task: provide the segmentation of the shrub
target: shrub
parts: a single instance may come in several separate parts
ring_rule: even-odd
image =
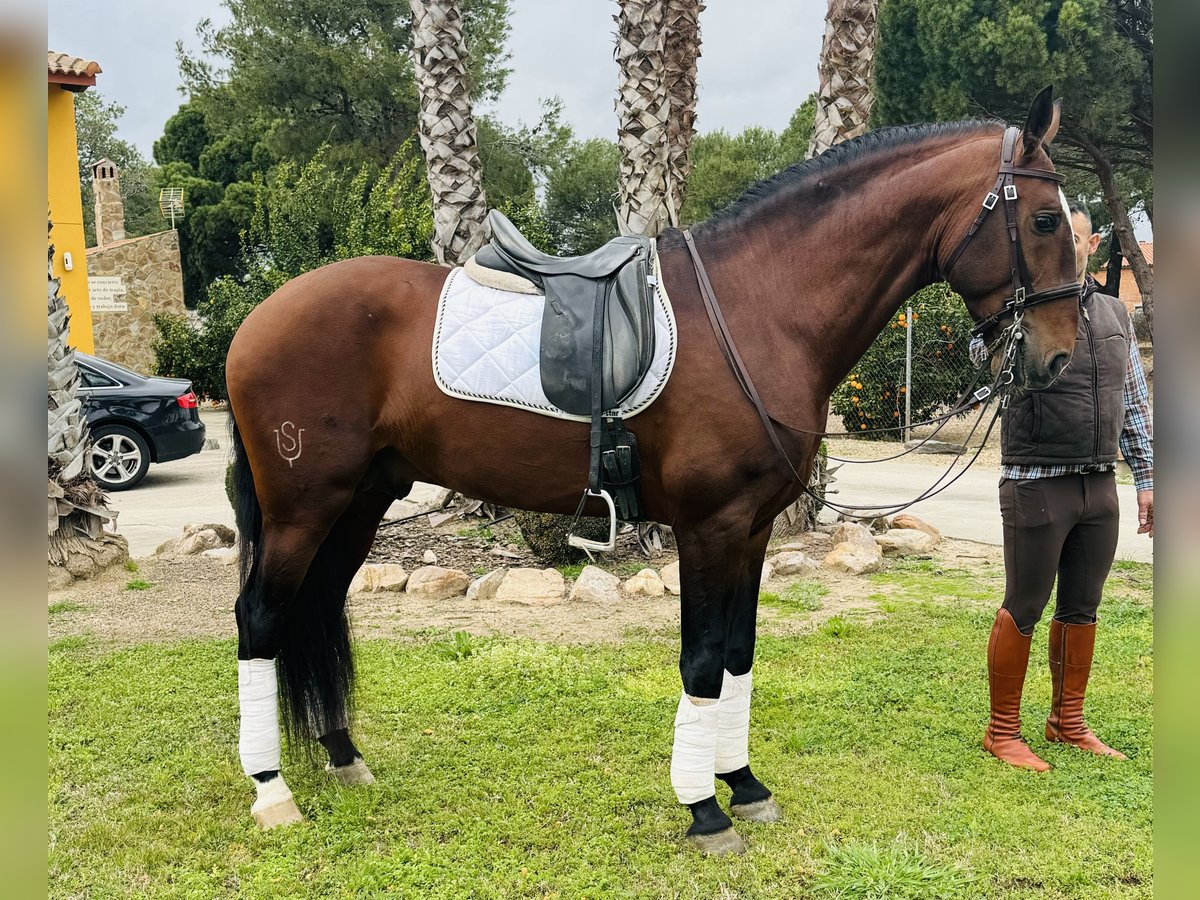
[[[927,420],[956,401],[974,369],[968,351],[972,321],[959,296],[944,285],[932,285],[915,294],[889,322],[833,394],[830,405],[849,433],[904,426],[906,331],[912,329],[913,371],[912,421]],[[876,440],[898,439],[898,431],[863,435]],[[910,305],[913,310],[913,321],[908,321],[906,309]]]
[[[529,512],[514,510],[514,519],[525,541],[538,557],[551,564],[570,564],[586,557],[584,552],[567,544],[567,537],[571,530],[572,516]],[[584,517],[579,520],[577,532],[580,536],[593,540],[603,540],[608,538],[608,519]]]
[[[232,338],[249,312],[291,278],[334,261],[367,255],[388,255],[427,260],[431,258],[432,214],[420,159],[405,144],[381,174],[365,166],[348,179],[329,162],[323,149],[303,167],[282,163],[267,181],[255,180],[255,211],[249,230],[242,235],[242,278],[225,277],[212,281],[198,307],[199,326],[181,317],[157,315],[156,374],[189,378],[197,392],[210,398],[225,398],[225,361]]]

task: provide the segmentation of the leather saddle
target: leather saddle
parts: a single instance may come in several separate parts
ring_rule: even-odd
[[[501,212],[492,209],[488,216],[492,239],[475,254],[475,263],[485,268],[511,273],[531,281],[546,296],[541,329],[540,379],[547,398],[560,409],[572,415],[593,415],[593,373],[598,370],[601,383],[600,411],[613,410],[634,391],[649,370],[654,352],[653,240],[642,236],[621,236],[588,254],[572,257],[554,257],[537,250]]]

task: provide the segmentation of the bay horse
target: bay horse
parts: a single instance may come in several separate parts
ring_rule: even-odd
[[[782,458],[718,345],[683,235],[672,228],[657,239],[662,276],[678,325],[678,353],[671,378],[658,398],[631,422],[642,452],[642,498],[648,519],[672,526],[681,562],[681,690],[670,776],[677,797],[693,814],[688,836],[706,852],[738,851],[744,846],[715,797],[716,776],[732,786],[731,813],[760,822],[780,819],[779,806],[748,765],[749,710],[760,574],[774,518],[804,489],[791,470],[810,473],[825,425],[830,395],[906,297],[945,277],[978,322],[997,324],[1021,274],[1029,280],[1016,293],[1075,281],[1070,218],[1046,149],[1058,126],[1058,109],[1047,88],[1032,102],[1024,129],[1009,129],[1011,195],[995,216],[980,214],[980,199],[999,193],[1003,123],[976,121],[897,127],[870,132],[762,181],[691,233],[742,359],[775,423]],[[302,818],[280,773],[279,694],[290,735],[323,744],[332,775],[347,785],[374,780],[350,737],[351,647],[345,609],[348,585],[367,555],[385,510],[419,479],[507,507],[572,514],[588,475],[589,425],[450,397],[435,386],[430,345],[445,267],[397,258],[369,257],[338,262],[294,278],[249,314],[232,342],[227,361],[243,586],[237,600],[241,764],[258,789],[252,812],[262,828]],[[1062,295],[1024,311],[1015,379],[1026,387],[1045,387],[1066,364],[1075,342],[1078,300]]]

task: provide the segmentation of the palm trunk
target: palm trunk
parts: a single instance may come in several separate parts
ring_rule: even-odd
[[[103,531],[103,522],[115,520],[117,514],[107,509],[105,495],[92,477],[87,462],[88,431],[77,392],[79,377],[72,348],[68,347],[69,311],[52,268],[54,248],[51,244],[48,248],[47,358],[48,376],[48,559],[55,585],[64,585],[76,577],[89,577],[128,557],[127,544],[123,537]]]
[[[619,82],[616,106],[620,155],[618,224],[622,233],[656,236],[669,224],[670,216],[667,195],[668,166],[667,131],[671,105],[666,89],[667,73],[664,35],[668,0],[621,0],[616,20],[618,28],[615,56],[619,69]]]
[[[487,237],[485,223],[487,210],[475,126],[468,88],[469,59],[463,34],[463,20],[458,0],[409,0],[413,16],[413,57],[420,102],[418,121],[421,145],[427,162],[434,218],[433,251],[439,264],[461,264],[479,248]]]
[[[813,137],[809,150],[809,157],[815,156],[837,143],[858,136],[867,130],[873,100],[872,81],[873,59],[877,34],[877,0],[829,0],[819,68],[819,82]]]
[[[701,37],[699,16],[706,6],[698,0],[668,0],[665,33],[666,77],[665,88],[670,106],[666,132],[667,146],[667,186],[670,197],[669,215],[672,224],[678,224],[680,212],[686,199],[687,182],[692,166],[690,148],[695,129],[697,63],[700,55]]]

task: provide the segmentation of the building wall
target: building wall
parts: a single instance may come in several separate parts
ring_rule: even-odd
[[[87,250],[88,270],[91,276],[116,276],[122,279],[127,292],[117,300],[128,308],[123,311],[92,310],[96,354],[146,374],[152,373],[154,360],[153,345],[158,334],[153,321],[154,314],[165,313],[181,316],[185,314],[178,231],[169,230],[146,236],[131,238]]]
[[[49,239],[55,248],[53,272],[61,281],[60,289],[67,302],[71,315],[68,343],[84,352],[94,352],[93,324],[89,301],[87,277],[87,263],[77,156],[77,143],[74,113],[74,94],[51,82],[48,86],[48,198],[51,227]],[[74,263],[72,271],[66,271],[62,261],[64,252],[70,252]]]

